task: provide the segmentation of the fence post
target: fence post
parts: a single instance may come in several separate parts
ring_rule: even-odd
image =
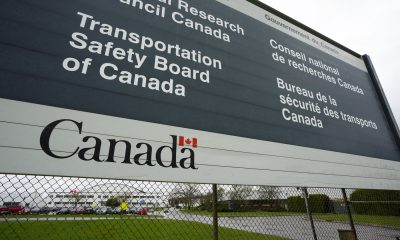
[[[342,193],[345,205],[349,220],[351,228],[352,231],[356,240],[358,239],[356,231],[354,224],[350,207],[347,197],[346,191],[343,187],[342,189],[341,188],[342,192]]]
[[[213,191],[212,198],[213,216],[213,240],[218,240],[219,235],[218,230],[218,218],[217,203],[218,199],[217,198],[217,184],[213,184],[212,187],[212,193]]]
[[[304,193],[305,204],[308,216],[310,222],[313,235],[313,239],[316,240],[317,240],[317,237],[314,223],[311,211],[309,204],[308,197],[308,191],[306,187],[302,188]]]

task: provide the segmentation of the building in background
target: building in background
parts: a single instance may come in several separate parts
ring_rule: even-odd
[[[77,189],[72,189],[68,191],[60,191],[50,192],[48,196],[49,200],[48,203],[48,207],[55,207],[59,208],[64,207],[73,207],[80,206],[95,207],[106,206],[107,201],[111,199],[116,199],[121,202],[127,202],[129,206],[153,208],[156,207],[166,207],[168,202],[167,197],[162,194],[158,194],[154,192],[147,192],[134,187],[118,183],[106,183],[104,184],[99,184],[95,186],[81,190]]]

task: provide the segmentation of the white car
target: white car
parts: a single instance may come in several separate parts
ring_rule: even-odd
[[[109,214],[113,212],[111,208],[109,207],[104,206],[96,208],[95,213],[98,214]]]

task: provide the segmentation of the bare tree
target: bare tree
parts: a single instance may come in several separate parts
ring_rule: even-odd
[[[261,200],[265,201],[268,205],[268,210],[273,210],[278,211],[281,207],[279,199],[281,193],[281,189],[279,187],[271,186],[261,186],[257,189],[258,191],[258,199]]]
[[[214,192],[210,191],[202,195],[201,196],[201,200],[200,198],[201,204],[205,210],[212,210],[213,200],[213,193]],[[225,191],[222,187],[218,187],[217,192],[217,201],[221,201],[223,199]]]
[[[231,200],[242,201],[246,199],[250,196],[252,192],[252,188],[248,186],[232,185],[231,190],[229,195],[230,199]]]
[[[171,193],[171,197],[170,202],[180,202],[184,204],[186,208],[190,210],[192,209],[196,199],[199,198],[200,192],[199,188],[197,184],[179,184]]]
[[[126,202],[127,200],[132,194],[128,192],[122,192],[124,193],[119,196],[118,197],[121,202]]]
[[[81,199],[83,198],[79,192],[78,192],[76,188],[72,189],[70,192],[71,196],[74,200],[74,204],[76,208],[78,204]]]
[[[258,189],[258,199],[267,200],[275,200],[279,198],[280,192],[281,192],[279,187],[271,186],[260,186]]]

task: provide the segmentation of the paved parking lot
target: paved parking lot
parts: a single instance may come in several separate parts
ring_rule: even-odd
[[[276,216],[272,217],[219,217],[219,226],[248,231],[284,237],[296,240],[313,240],[310,224],[308,220],[302,216]],[[396,240],[395,236],[400,236],[400,229],[393,229],[389,228],[364,225],[356,225],[356,228],[359,240]],[[348,224],[332,222],[319,221],[315,221],[315,225],[318,238],[322,240],[339,240],[338,229],[351,229]],[[175,211],[165,215],[166,218],[171,219],[175,219],[193,221],[212,224],[212,218],[208,216],[201,216],[182,213],[178,211]]]

